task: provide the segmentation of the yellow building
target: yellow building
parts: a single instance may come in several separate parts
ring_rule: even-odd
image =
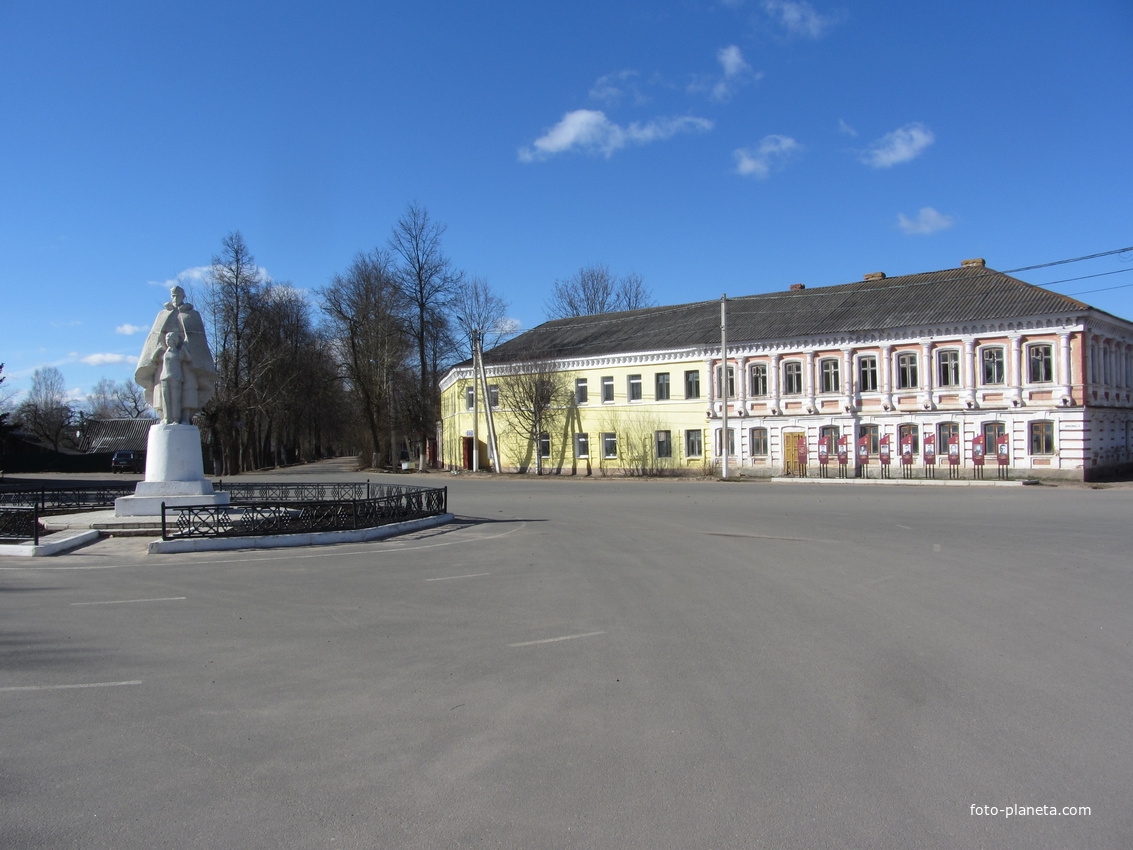
[[[502,470],[604,475],[719,472],[723,462],[723,425],[727,416],[729,470],[751,475],[955,476],[1036,475],[1088,478],[1118,470],[1133,460],[1133,323],[987,268],[982,260],[971,260],[954,269],[891,278],[874,273],[858,283],[734,298],[727,302],[727,351],[721,350],[721,303],[712,301],[550,321],[486,353],[485,369]],[[441,461],[450,468],[489,468],[488,423],[482,393],[473,392],[473,367],[468,363],[453,368],[442,381]]]

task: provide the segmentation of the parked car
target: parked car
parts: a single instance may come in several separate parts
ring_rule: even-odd
[[[121,472],[142,472],[144,468],[144,458],[142,452],[127,450],[115,451],[111,463],[112,472],[116,473]]]

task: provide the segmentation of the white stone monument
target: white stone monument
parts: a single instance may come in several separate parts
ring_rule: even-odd
[[[145,480],[137,485],[134,495],[115,500],[115,516],[160,516],[162,502],[169,507],[181,506],[229,504],[228,493],[216,493],[204,474],[199,429],[191,423],[192,416],[213,396],[217,373],[208,345],[202,318],[192,305],[184,302],[185,291],[177,285],[171,292],[171,300],[158,315],[147,338],[135,372],[135,381],[145,389],[147,402],[159,413],[160,423],[151,427],[148,438]]]

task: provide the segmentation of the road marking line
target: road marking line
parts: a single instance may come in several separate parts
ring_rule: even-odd
[[[424,580],[429,582],[436,581],[459,579],[475,577],[480,577],[489,575],[492,573],[483,573],[479,574],[472,574],[446,577],[428,578]]]
[[[521,647],[533,645],[542,644],[588,637],[602,635],[606,633],[603,631],[597,631],[595,632],[571,635],[545,639],[517,643],[509,644],[508,647]]]
[[[96,605],[115,604],[122,604],[140,602],[151,602],[174,601],[179,601],[187,599],[187,597],[169,597],[167,598],[133,599],[128,600],[96,601],[71,603],[72,606]]]
[[[138,685],[142,683],[141,679],[132,681],[110,682],[75,684],[53,685],[23,686],[14,686],[0,687],[0,692],[34,691],[110,687]]]

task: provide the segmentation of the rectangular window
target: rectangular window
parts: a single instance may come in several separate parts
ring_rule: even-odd
[[[1028,356],[1030,383],[1048,383],[1053,381],[1053,354],[1051,345],[1043,344],[1030,345]]]
[[[580,405],[588,403],[588,386],[587,379],[583,378],[575,380],[575,400],[576,404]]]
[[[735,397],[734,367],[729,365],[727,369],[727,397],[731,398]],[[717,367],[716,372],[717,388],[722,390],[722,374],[721,367]]]
[[[828,358],[820,361],[821,393],[835,393],[840,392],[840,365],[838,360],[834,358]]]
[[[672,452],[671,431],[665,430],[655,432],[656,450],[656,456],[659,458],[672,458]]]
[[[700,399],[700,375],[698,370],[685,371],[685,399]]]
[[[575,458],[589,458],[589,448],[588,433],[576,433],[574,439]]]
[[[984,348],[981,353],[982,375],[982,383],[986,385],[1004,384],[1005,380],[1004,365],[1004,351],[1002,347]]]
[[[951,437],[959,435],[959,425],[955,422],[942,422],[937,427],[937,440],[938,444],[937,449],[940,454],[946,452],[948,442]]]
[[[859,426],[858,438],[867,438],[868,452],[873,456],[877,456],[880,452],[880,430],[878,425],[874,424],[867,424]]]
[[[903,424],[899,426],[899,446],[903,446],[906,437],[912,436],[912,451],[914,455],[918,455],[920,450],[919,441],[919,427],[915,424]]]
[[[735,447],[735,429],[728,427],[728,450],[729,458],[733,458],[736,456]],[[722,456],[722,446],[721,437],[723,429],[716,429],[715,434],[715,438],[716,452],[717,456]]]
[[[498,385],[490,384],[488,387],[488,391],[489,405],[494,408],[499,407],[499,389]]]
[[[864,392],[875,392],[878,388],[878,379],[877,358],[874,356],[861,356],[858,361],[858,383],[859,391]]]
[[[614,380],[612,376],[603,376],[601,382],[602,402],[614,402]]]
[[[627,399],[630,401],[640,401],[642,398],[642,379],[639,373],[634,375],[629,375],[627,379]]]
[[[768,385],[767,364],[756,364],[751,367],[750,374],[750,381],[751,395],[754,397],[762,397],[768,395]]]
[[[617,457],[617,440],[616,433],[608,432],[602,434],[602,439],[603,457],[607,459],[613,459]]]
[[[702,454],[702,432],[699,430],[690,430],[685,432],[685,451],[686,457],[700,457]]]
[[[467,386],[465,390],[466,409],[471,410],[475,407],[476,395],[474,386]]]
[[[768,429],[760,427],[750,429],[750,452],[752,456],[760,457],[764,457],[769,454],[768,445]]]
[[[655,377],[655,399],[658,401],[670,400],[670,374],[666,372],[664,373],[657,373]]]
[[[955,350],[945,350],[938,352],[938,382],[940,387],[956,387],[960,385],[959,352]]]
[[[918,362],[917,354],[913,352],[906,352],[897,355],[897,388],[902,389],[914,389],[919,387]]]
[[[540,458],[549,458],[551,454],[549,433],[544,432],[539,435],[539,442]]]
[[[998,439],[1005,434],[1005,426],[1003,422],[988,422],[983,425],[983,430],[985,450],[989,455],[995,453]]]
[[[1030,455],[1053,455],[1055,450],[1054,441],[1054,423],[1050,421],[1036,421],[1029,424],[1030,441]]]
[[[783,372],[784,377],[783,386],[783,391],[784,395],[797,395],[801,394],[803,390],[802,369],[802,363],[798,361],[789,361],[784,363]]]
[[[840,434],[839,426],[833,425],[828,425],[820,427],[820,439],[825,440],[829,438],[833,438],[836,441]]]

